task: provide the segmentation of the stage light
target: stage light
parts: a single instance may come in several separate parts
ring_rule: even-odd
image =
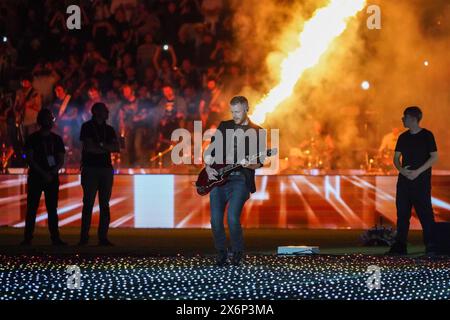
[[[368,90],[370,87],[370,83],[367,81],[363,81],[361,84],[361,88],[364,90]]]
[[[438,260],[367,256],[359,254],[338,256],[330,255],[300,256],[247,255],[242,266],[214,267],[214,258],[201,256],[185,257],[179,255],[175,257],[100,256],[94,257],[75,255],[71,256],[31,255],[10,256],[0,255],[0,265],[2,285],[0,289],[0,300],[97,300],[108,299],[131,300],[153,299],[160,300],[168,299],[179,300],[193,299],[201,300],[248,299],[319,299],[360,300],[415,300],[420,299],[433,300],[450,298],[448,287],[450,280],[448,272],[450,261],[446,259]],[[67,290],[66,265],[77,264],[81,271],[81,290]],[[381,266],[382,274],[380,289],[369,289],[366,284],[367,276],[366,270],[369,265]]]
[[[428,67],[429,65],[429,61],[427,60],[424,61],[424,66]]]

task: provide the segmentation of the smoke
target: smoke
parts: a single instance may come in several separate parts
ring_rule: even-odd
[[[336,155],[334,163],[340,168],[356,168],[364,163],[366,155],[374,156],[384,134],[389,133],[394,127],[403,128],[400,121],[404,108],[410,105],[419,105],[424,113],[423,126],[434,132],[440,153],[438,168],[449,168],[450,149],[448,122],[450,114],[450,62],[448,56],[450,45],[450,6],[447,0],[401,0],[397,1],[380,0],[367,2],[381,7],[382,21],[382,30],[369,30],[366,25],[368,14],[364,11],[349,23],[347,30],[332,45],[317,66],[307,71],[299,81],[294,94],[266,118],[265,127],[280,128],[282,156],[289,156],[289,150],[297,148],[314,134],[314,129],[319,122],[324,137],[330,136],[334,142]],[[247,73],[242,93],[248,96],[254,106],[278,81],[280,62],[286,54],[298,45],[297,37],[305,21],[311,18],[315,10],[327,4],[327,0],[313,1],[248,0],[244,1],[230,0],[234,12],[233,23],[236,50],[245,57],[244,63]],[[366,79],[370,84],[369,90],[362,90],[361,84]]]

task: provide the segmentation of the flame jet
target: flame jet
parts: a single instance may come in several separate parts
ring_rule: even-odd
[[[366,0],[331,0],[327,6],[316,10],[311,19],[305,22],[303,30],[299,33],[299,47],[288,53],[287,57],[281,62],[281,75],[279,83],[269,91],[255,107],[250,117],[254,122],[262,124],[265,120],[267,114],[275,110],[277,106],[289,97],[293,92],[295,86],[306,70],[317,65],[321,57],[327,50],[333,41],[344,32],[347,26],[349,19],[357,15],[366,6]]]

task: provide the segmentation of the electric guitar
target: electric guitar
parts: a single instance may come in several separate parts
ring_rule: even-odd
[[[212,164],[211,167],[217,171],[218,175],[216,176],[217,180],[210,180],[206,171],[206,167],[202,169],[195,184],[198,194],[203,196],[208,194],[214,187],[222,185],[226,183],[231,172],[243,166],[240,164]],[[277,148],[267,150],[266,152],[261,152],[245,160],[253,162],[265,156],[269,157],[277,154],[278,151]]]

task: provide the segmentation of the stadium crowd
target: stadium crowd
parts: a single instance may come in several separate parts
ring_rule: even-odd
[[[227,102],[224,96],[224,85],[231,91],[240,89],[245,78],[241,54],[233,48],[232,11],[225,0],[89,0],[73,1],[53,0],[3,1],[0,5],[0,124],[0,137],[3,154],[11,155],[10,166],[22,166],[21,152],[25,139],[36,127],[36,115],[41,108],[48,108],[53,112],[56,123],[55,130],[62,136],[68,153],[67,166],[78,165],[80,158],[79,132],[82,123],[91,117],[90,109],[95,102],[104,102],[111,112],[109,121],[121,138],[121,165],[129,167],[148,167],[152,156],[171,147],[170,135],[175,128],[193,130],[193,120],[202,120],[205,129],[213,127],[227,115]],[[66,7],[75,3],[81,8],[81,29],[69,30],[66,24],[67,16]]]

